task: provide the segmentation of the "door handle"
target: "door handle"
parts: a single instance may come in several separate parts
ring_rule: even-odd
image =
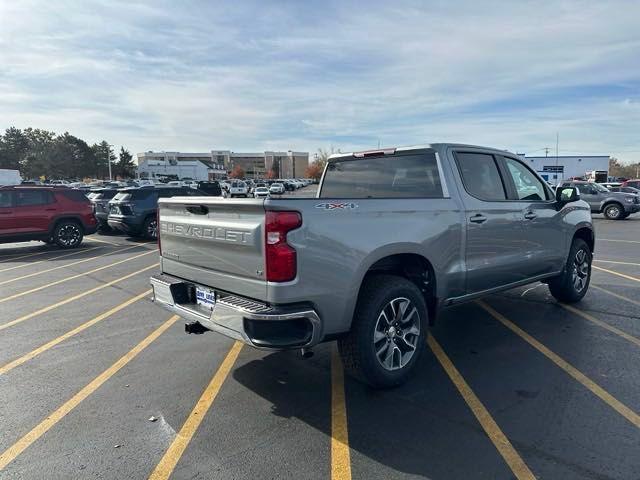
[[[476,223],[480,224],[485,222],[487,219],[487,217],[486,217],[481,214],[476,214],[470,218],[470,222]]]
[[[529,211],[525,213],[524,216],[525,219],[530,220],[535,219],[537,216],[538,215],[531,211]]]

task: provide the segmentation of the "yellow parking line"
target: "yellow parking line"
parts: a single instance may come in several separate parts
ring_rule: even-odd
[[[105,312],[45,344],[18,358],[0,367],[0,376],[23,364],[55,346],[116,313],[150,294],[152,290],[150,289],[142,293]]]
[[[633,280],[633,281],[640,282],[640,278],[639,278],[621,273],[592,265],[592,268],[614,275],[619,276],[626,279]]]
[[[349,480],[352,478],[351,473],[351,467],[346,404],[344,386],[344,369],[336,346],[332,349],[331,364],[332,394],[331,415],[331,476],[332,480]]]
[[[153,268],[157,268],[158,264],[156,263],[111,281],[97,286],[91,289],[69,297],[56,303],[40,309],[34,312],[30,313],[4,324],[0,324],[0,331],[37,316],[48,312],[54,309],[76,300],[82,298],[95,292],[120,282],[140,273],[147,271]]]
[[[614,297],[634,304],[640,306],[640,302],[629,298],[625,296],[616,293],[597,285],[592,284],[591,282],[590,287],[590,288],[594,288],[598,290],[606,293]]]
[[[28,267],[53,260],[54,260],[71,256],[97,249],[102,247],[97,246],[95,247],[86,248],[80,249],[76,249],[72,252],[57,256],[46,258],[48,259],[39,260],[31,263],[23,264],[5,268],[0,270],[0,272],[4,272],[12,270],[17,269]],[[50,253],[49,251],[45,253]]]
[[[159,327],[127,353],[83,388],[71,398],[56,410],[50,414],[41,422],[0,455],[0,471],[4,469],[5,467],[80,404],[85,399],[94,392],[140,353],[176,322],[179,316],[172,316]]]
[[[48,269],[42,270],[11,279],[0,282],[0,286],[24,279],[28,278],[53,271],[62,269],[83,263],[90,261],[109,255],[111,255],[135,248],[135,246],[115,251],[111,251],[95,256],[83,259],[67,264],[54,267]],[[92,249],[100,248],[98,247],[93,247]]]
[[[601,327],[611,332],[640,347],[640,339],[637,338],[621,330],[598,319],[587,313],[572,306],[563,303],[559,303],[560,306],[569,311]]]
[[[31,294],[44,289],[67,282],[74,279],[88,275],[135,259],[153,253],[158,250],[153,250],[130,257],[111,264],[99,267],[92,270],[64,278],[32,289],[8,296],[0,299],[0,303]]]
[[[476,301],[480,306],[492,316],[524,340],[585,387],[634,425],[640,429],[640,416],[586,376],[581,372],[516,325],[483,301]]]
[[[433,335],[429,335],[427,339],[428,344],[439,362],[465,401],[489,438],[492,442],[517,479],[525,479],[536,480],[534,475],[485,407],[467,383],[436,340]]]
[[[608,260],[594,259],[593,261],[597,262],[624,265],[636,266],[640,266],[640,263],[627,262],[619,261]]]
[[[151,474],[149,478],[155,480],[168,479],[213,403],[232,368],[242,348],[242,343],[236,341],[233,345],[217,371],[197,402],[175,438]]]

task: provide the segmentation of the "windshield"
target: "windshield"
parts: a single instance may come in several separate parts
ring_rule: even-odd
[[[593,183],[593,185],[596,189],[597,190],[602,193],[608,193],[609,191],[607,188],[597,183]]]

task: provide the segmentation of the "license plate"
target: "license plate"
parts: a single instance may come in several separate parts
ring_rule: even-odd
[[[195,291],[196,295],[196,304],[201,305],[208,307],[212,309],[215,305],[216,300],[215,296],[215,292],[212,290],[197,286]]]

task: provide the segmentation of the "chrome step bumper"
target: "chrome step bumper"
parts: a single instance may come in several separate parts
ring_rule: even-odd
[[[178,315],[190,322],[197,322],[206,328],[260,349],[279,350],[284,349],[310,347],[320,342],[321,336],[321,322],[317,313],[312,308],[285,305],[275,306],[220,291],[208,286],[201,286],[215,291],[217,299],[214,308],[198,305],[194,299],[195,283],[165,274],[152,276],[150,280],[153,291],[153,301],[165,309]]]

